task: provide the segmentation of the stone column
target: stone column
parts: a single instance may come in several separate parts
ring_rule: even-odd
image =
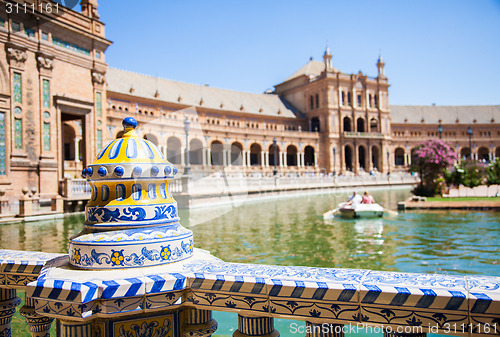
[[[227,165],[225,166],[232,166],[231,155],[230,145],[227,145],[226,149],[225,150],[227,161]]]
[[[208,166],[207,161],[207,149],[204,148],[202,151],[202,165],[204,166]]]
[[[368,159],[367,166],[367,171],[369,172],[373,170],[372,153],[372,148],[369,143],[367,146],[367,155]]]
[[[242,150],[242,165],[243,167],[247,167],[247,163],[246,156],[247,151],[246,150]]]
[[[306,337],[344,337],[343,324],[322,323],[314,323],[306,321]]]
[[[354,146],[353,170],[354,173],[358,173],[359,171],[359,149],[357,145]]]
[[[70,321],[66,321],[60,320],[60,337],[92,337],[92,327],[91,322],[86,323]]]
[[[79,148],[79,142],[81,139],[82,138],[75,137],[75,145],[74,143],[75,149],[75,162],[80,162],[79,155],[80,157]]]
[[[297,157],[297,167],[300,168],[301,166],[301,157],[299,152],[298,151],[296,155]]]
[[[274,319],[271,317],[248,317],[238,314],[238,329],[233,333],[233,337],[246,337],[250,336],[269,337],[277,337],[280,335],[278,331],[274,329]]]
[[[283,167],[284,167],[284,165],[283,152],[282,153],[280,150],[279,155],[280,160],[279,158],[280,165],[278,166]]]
[[[212,335],[216,330],[218,326],[217,321],[212,318],[212,311],[206,310],[192,309],[188,309],[186,320],[186,326],[184,332],[184,337],[208,337]]]
[[[316,151],[314,154],[314,165],[317,169],[318,165],[318,155]]]
[[[25,297],[25,305],[21,308],[20,313],[25,318],[29,328],[31,337],[46,337],[50,335],[50,329],[53,318],[41,316],[35,312],[34,304],[34,300],[29,297]]]
[[[305,165],[305,153],[303,152],[299,155],[301,155],[301,167],[304,167]]]
[[[207,166],[211,167],[211,149],[209,148],[207,148],[207,153],[206,157],[207,161]]]
[[[16,306],[20,304],[21,302],[20,298],[16,296],[16,290],[12,289],[8,289],[0,288],[0,336],[11,337],[11,328],[10,324],[12,317],[16,311]]]
[[[265,167],[265,152],[263,151],[261,151],[261,167]]]

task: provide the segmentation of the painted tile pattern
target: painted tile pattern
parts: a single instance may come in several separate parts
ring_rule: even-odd
[[[49,108],[50,106],[50,81],[46,79],[43,79],[42,84],[42,104],[44,108]]]
[[[4,112],[0,112],[0,175],[6,175],[6,136],[5,125],[6,127],[5,118],[5,114]]]

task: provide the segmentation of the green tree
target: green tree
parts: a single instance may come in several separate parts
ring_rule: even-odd
[[[494,161],[490,162],[486,169],[486,183],[488,186],[495,185],[500,185],[500,159],[498,158]]]

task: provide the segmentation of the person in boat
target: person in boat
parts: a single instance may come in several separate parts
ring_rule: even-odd
[[[372,195],[369,194],[368,191],[365,191],[363,196],[362,199],[362,203],[365,204],[374,204],[375,202],[375,201]]]
[[[354,206],[361,203],[362,202],[362,198],[355,190],[353,193],[348,199],[346,204],[349,205],[354,205]]]

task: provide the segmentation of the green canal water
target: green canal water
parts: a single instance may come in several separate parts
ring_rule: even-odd
[[[500,276],[500,212],[455,211],[411,212],[402,213],[397,216],[366,220],[338,220],[324,221],[321,215],[348,197],[351,191],[342,191],[337,193],[298,196],[247,202],[236,208],[227,207],[207,208],[190,211],[179,211],[184,226],[193,230],[195,238],[195,246],[207,250],[225,261],[247,263],[309,266],[339,268],[358,268],[391,271],[454,274],[476,274]],[[83,216],[72,216],[64,219],[23,224],[19,223],[0,225],[0,248],[67,253],[69,237],[82,230]],[[411,191],[405,188],[370,190],[377,202],[390,209],[396,210],[397,202],[406,199]],[[231,335],[237,325],[236,314],[214,312],[214,317],[219,323],[218,335]],[[13,336],[29,336],[23,319],[17,315],[13,319]],[[290,325],[294,321],[276,320],[276,325],[282,336],[300,336],[304,334],[293,334]]]

